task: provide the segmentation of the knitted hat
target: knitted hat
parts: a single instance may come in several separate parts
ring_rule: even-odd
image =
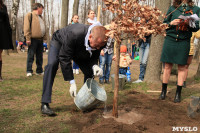
[[[125,45],[121,45],[120,49],[120,53],[126,53],[127,51],[127,47]]]

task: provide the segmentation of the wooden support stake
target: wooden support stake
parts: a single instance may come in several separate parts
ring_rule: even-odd
[[[119,81],[119,62],[120,58],[119,60],[120,54],[120,44],[119,46],[120,42],[117,42],[116,47],[115,45],[116,49],[116,59],[115,64],[116,62],[115,66],[116,65],[115,75],[114,79],[115,83],[114,91],[113,106],[113,110],[112,115],[117,118],[118,118],[118,95]]]
[[[98,8],[97,21],[100,21],[100,15],[101,5],[99,5]]]

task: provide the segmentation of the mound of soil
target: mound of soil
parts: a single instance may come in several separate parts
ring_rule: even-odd
[[[200,119],[196,118],[192,119],[187,116],[187,106],[185,102],[177,103],[173,103],[173,100],[168,98],[165,101],[153,98],[145,94],[133,91],[129,91],[126,95],[125,100],[118,106],[119,114],[119,118],[117,119],[111,117],[108,112],[112,111],[112,105],[108,105],[107,108],[108,111],[106,115],[103,106],[88,112],[81,112],[76,110],[72,111],[72,115],[70,119],[70,123],[66,123],[71,125],[73,129],[70,129],[70,132],[79,132],[88,133],[92,132],[99,133],[130,133],[128,132],[135,133],[145,132],[156,133],[167,133],[172,132],[173,127],[197,127],[200,131]],[[135,119],[132,122],[131,119]]]

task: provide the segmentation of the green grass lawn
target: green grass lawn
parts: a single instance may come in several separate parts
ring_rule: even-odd
[[[38,76],[34,74],[32,77],[26,77],[26,53],[19,52],[21,53],[12,53],[8,56],[9,55],[3,55],[3,70],[2,74],[4,81],[0,83],[0,132],[10,133],[15,132],[25,133],[34,132],[40,132],[44,133],[55,132],[70,132],[70,129],[74,127],[65,123],[70,123],[70,117],[73,115],[82,115],[81,113],[73,114],[70,110],[77,110],[77,108],[74,104],[73,100],[70,96],[69,91],[69,83],[64,80],[60,69],[58,70],[57,75],[55,79],[53,88],[51,108],[53,108],[58,115],[59,116],[53,117],[44,117],[40,112],[42,89],[42,84],[43,76]],[[147,90],[154,88],[152,86],[146,83],[134,84],[129,83],[125,85],[125,90],[119,92],[119,104],[122,104],[124,99],[126,99],[126,94],[131,90],[139,91],[148,94]],[[113,100],[113,96],[112,83],[108,84],[104,84],[103,86],[107,92],[108,99],[106,104],[112,105]],[[83,84],[83,75],[81,72],[79,75],[75,75],[75,79],[77,84],[77,88],[80,89]],[[139,72],[139,65],[134,65],[132,69],[132,79],[135,80],[137,79]],[[185,95],[185,98],[189,98],[193,94],[200,96],[199,89],[197,86],[198,90],[192,92],[187,89],[187,95]],[[44,52],[44,65],[48,64],[47,63],[47,56]],[[34,61],[33,67],[34,73],[36,68]],[[98,117],[96,121],[97,124],[100,120]],[[155,89],[158,90],[161,85]],[[98,81],[98,77],[94,79]],[[199,83],[199,80],[194,81]],[[173,85],[174,89],[176,87]],[[113,74],[113,68],[112,71]]]

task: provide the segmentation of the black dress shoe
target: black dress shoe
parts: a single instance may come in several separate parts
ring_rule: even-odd
[[[41,109],[42,114],[45,114],[49,116],[55,116],[57,115],[53,112],[55,111],[52,111],[48,104],[42,104]]]

